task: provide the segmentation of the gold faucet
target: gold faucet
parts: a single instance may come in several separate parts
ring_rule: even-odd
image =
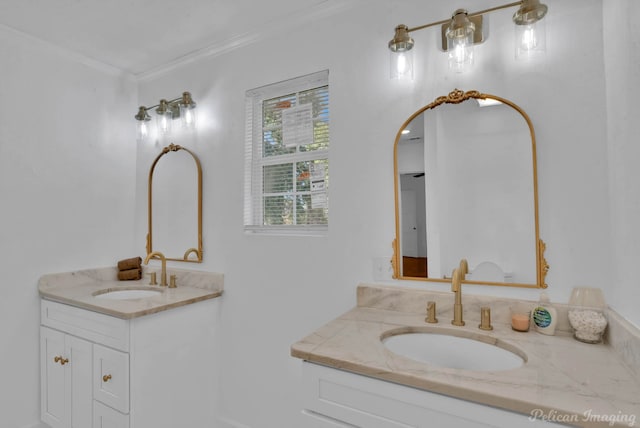
[[[144,261],[144,264],[148,264],[150,259],[155,258],[159,258],[161,261],[161,277],[160,286],[167,286],[166,263],[166,259],[164,255],[158,251],[148,253]]]
[[[452,283],[451,290],[455,293],[454,312],[454,318],[451,323],[456,326],[463,326],[466,324],[463,320],[462,293],[461,294],[462,286],[462,282],[465,278],[466,273],[468,273],[468,264],[465,258],[460,261],[459,267],[453,270],[452,277]]]

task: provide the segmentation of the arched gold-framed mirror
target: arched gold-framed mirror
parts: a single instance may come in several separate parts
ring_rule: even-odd
[[[468,259],[470,271],[464,283],[535,288],[546,288],[546,275],[549,267],[544,257],[546,245],[540,238],[539,223],[536,142],[533,125],[527,113],[513,102],[495,95],[456,89],[447,95],[439,97],[410,116],[399,129],[394,144],[395,235],[392,258],[393,278],[450,283],[450,274],[462,258]]]
[[[197,263],[201,263],[203,259],[202,230],[202,169],[198,157],[190,150],[179,145],[171,144],[162,149],[161,153],[156,157],[151,166],[148,179],[148,230],[146,247],[147,255],[157,250],[165,254],[167,260]],[[157,166],[161,158],[170,153],[182,153],[186,155],[175,157],[171,163],[167,162],[163,163],[164,170]],[[154,171],[159,182],[154,191]],[[158,218],[154,219],[154,212]],[[154,234],[154,220],[156,229]]]

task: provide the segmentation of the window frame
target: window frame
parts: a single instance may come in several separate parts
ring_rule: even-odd
[[[327,148],[307,151],[300,151],[300,146],[296,146],[296,152],[269,156],[263,156],[264,140],[263,106],[265,101],[280,97],[291,95],[298,97],[301,92],[326,87],[329,92],[329,70],[319,72],[260,87],[246,92],[245,105],[246,114],[245,125],[245,178],[244,201],[244,229],[246,233],[255,233],[285,235],[320,236],[325,236],[329,227],[329,158],[330,136],[330,119],[328,119],[329,129]],[[296,198],[307,194],[311,195],[311,190],[301,192],[297,190],[296,175],[295,173],[298,163],[318,161],[326,161],[325,185],[326,209],[327,224],[295,224],[265,225],[264,199],[272,194],[264,192],[264,166],[292,164],[293,191],[289,192],[280,192],[274,195],[290,194],[294,199],[294,211],[296,206]]]

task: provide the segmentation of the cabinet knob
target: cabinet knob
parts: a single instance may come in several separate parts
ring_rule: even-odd
[[[102,378],[105,383],[109,381],[111,378],[112,380],[112,375],[110,374],[106,375],[105,374]]]
[[[55,357],[54,358],[54,362],[59,363],[62,365],[64,365],[69,362],[69,360],[61,356],[57,356]]]

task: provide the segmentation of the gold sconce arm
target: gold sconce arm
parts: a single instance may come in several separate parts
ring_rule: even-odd
[[[499,10],[517,6],[524,5],[525,1],[518,1],[490,8],[475,12],[470,12],[466,14],[471,17],[482,15],[488,13]],[[452,21],[449,17],[448,19],[441,20],[426,24],[407,28],[406,32],[412,32],[435,26],[440,25],[448,24]]]

